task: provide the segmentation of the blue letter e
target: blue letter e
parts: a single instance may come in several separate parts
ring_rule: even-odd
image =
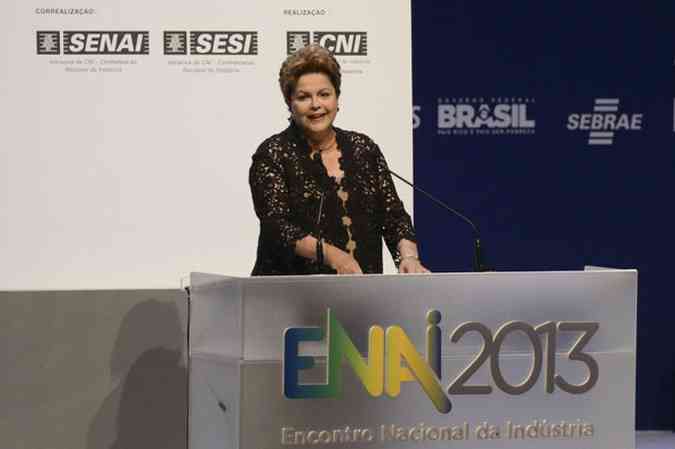
[[[320,327],[308,327],[306,328],[287,328],[284,334],[284,351],[283,382],[284,396],[290,399],[319,398],[332,396],[328,384],[319,385],[321,384],[303,385],[299,384],[298,373],[299,370],[311,369],[314,365],[314,356],[298,356],[299,343],[302,341],[322,341],[324,333]]]

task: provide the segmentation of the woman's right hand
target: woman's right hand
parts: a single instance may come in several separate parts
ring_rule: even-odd
[[[356,260],[348,253],[331,245],[324,245],[325,259],[325,263],[338,272],[336,274],[363,274],[361,268]]]

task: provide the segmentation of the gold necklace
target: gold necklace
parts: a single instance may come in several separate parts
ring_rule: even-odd
[[[330,141],[326,146],[322,148],[321,146],[311,147],[311,151],[310,156],[313,158],[315,154],[325,152],[323,151],[328,151],[332,150],[337,147],[336,135],[334,131],[332,137]]]

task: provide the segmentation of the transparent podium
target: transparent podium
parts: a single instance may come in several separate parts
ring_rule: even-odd
[[[634,449],[635,360],[637,272],[633,270],[429,274],[421,275],[312,276],[241,278],[193,273],[191,280],[189,345],[189,449],[233,448],[266,449],[285,447],[414,448],[571,448]]]

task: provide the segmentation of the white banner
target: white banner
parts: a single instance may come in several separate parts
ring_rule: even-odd
[[[146,2],[90,0],[74,7],[52,0],[25,3],[14,0],[3,7],[0,73],[0,120],[4,123],[1,155],[4,184],[0,205],[5,218],[0,225],[0,234],[3,256],[0,260],[0,289],[160,288],[177,286],[181,275],[193,270],[247,275],[253,267],[259,224],[254,214],[247,180],[251,156],[262,140],[286,127],[288,114],[277,84],[279,66],[290,50],[307,41],[319,42],[335,51],[343,69],[341,108],[335,126],[367,133],[380,145],[392,168],[412,178],[410,3],[406,2],[276,2],[257,0],[236,3],[201,0],[193,2]],[[412,216],[412,193],[404,186],[399,192]]]

